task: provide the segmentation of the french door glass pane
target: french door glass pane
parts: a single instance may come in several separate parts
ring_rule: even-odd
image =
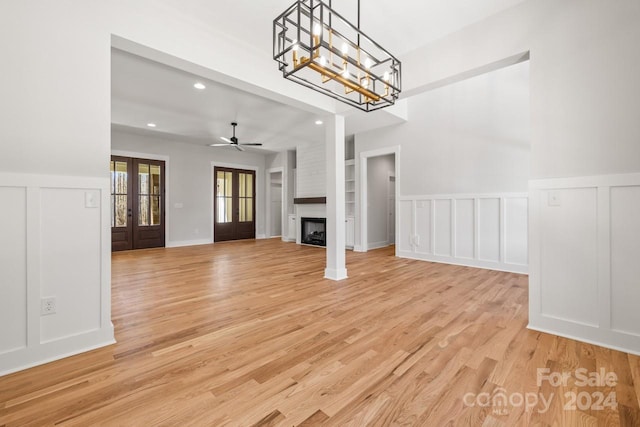
[[[156,195],[161,195],[161,174],[159,165],[150,165],[151,185],[151,194]]]
[[[245,198],[240,198],[239,201],[239,221],[241,222],[245,222],[246,220],[246,209]]]
[[[246,174],[246,197],[253,197],[253,175],[251,174]]]
[[[247,173],[239,173],[239,222],[249,222],[253,221],[253,174]]]
[[[216,197],[216,214],[217,212],[216,222],[221,223],[227,222],[225,220],[224,198],[225,197]]]
[[[149,164],[139,164],[138,170],[139,194],[141,195],[145,195],[149,194]]]
[[[127,227],[127,195],[115,195],[115,227]]]
[[[216,221],[219,223],[227,223],[232,222],[232,197],[217,197],[217,207],[216,205],[217,212],[217,216]]]
[[[232,222],[232,202],[233,180],[233,172],[217,171],[216,178],[216,204],[217,216],[216,221],[219,223],[228,223]]]
[[[127,194],[127,163],[123,162],[115,161],[115,166],[114,177],[115,184],[114,194]]]
[[[150,225],[149,222],[149,196],[141,195],[139,197],[139,201],[138,206],[139,204],[138,217],[138,225],[142,226],[146,226]]]
[[[127,215],[128,211],[127,210],[127,181],[128,177],[127,162],[117,161],[110,161],[111,181],[111,195],[112,218],[111,222],[113,227],[126,227],[128,218]]]
[[[246,201],[246,221],[250,222],[253,221],[253,199],[251,198],[247,198]]]
[[[152,204],[151,207],[151,225],[160,225],[161,221],[160,214],[160,197],[158,196],[153,196],[151,199]]]

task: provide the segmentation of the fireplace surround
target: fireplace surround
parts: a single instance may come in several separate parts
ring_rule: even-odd
[[[301,233],[300,240],[302,244],[326,247],[326,218],[302,217],[300,231]]]

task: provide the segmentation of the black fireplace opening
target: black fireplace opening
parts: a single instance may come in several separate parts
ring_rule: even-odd
[[[301,243],[306,244],[326,247],[326,218],[315,218],[301,217]]]

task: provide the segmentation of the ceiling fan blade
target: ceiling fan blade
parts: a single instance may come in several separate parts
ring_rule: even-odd
[[[220,137],[220,139],[228,143],[234,143],[228,138],[224,137]]]
[[[238,145],[234,145],[235,148],[240,151],[245,151],[245,149]]]
[[[264,144],[260,143],[241,143],[238,145],[251,146],[261,146]]]
[[[215,143],[213,144],[209,144],[209,146],[214,147],[222,147],[232,145],[229,143]]]

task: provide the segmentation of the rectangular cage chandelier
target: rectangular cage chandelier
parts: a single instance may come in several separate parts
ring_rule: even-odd
[[[399,60],[366,35],[360,29],[360,1],[358,0],[358,22],[356,27],[321,0],[298,0],[273,21],[273,54],[284,77],[293,81],[367,112],[393,105],[401,92],[401,64]]]

